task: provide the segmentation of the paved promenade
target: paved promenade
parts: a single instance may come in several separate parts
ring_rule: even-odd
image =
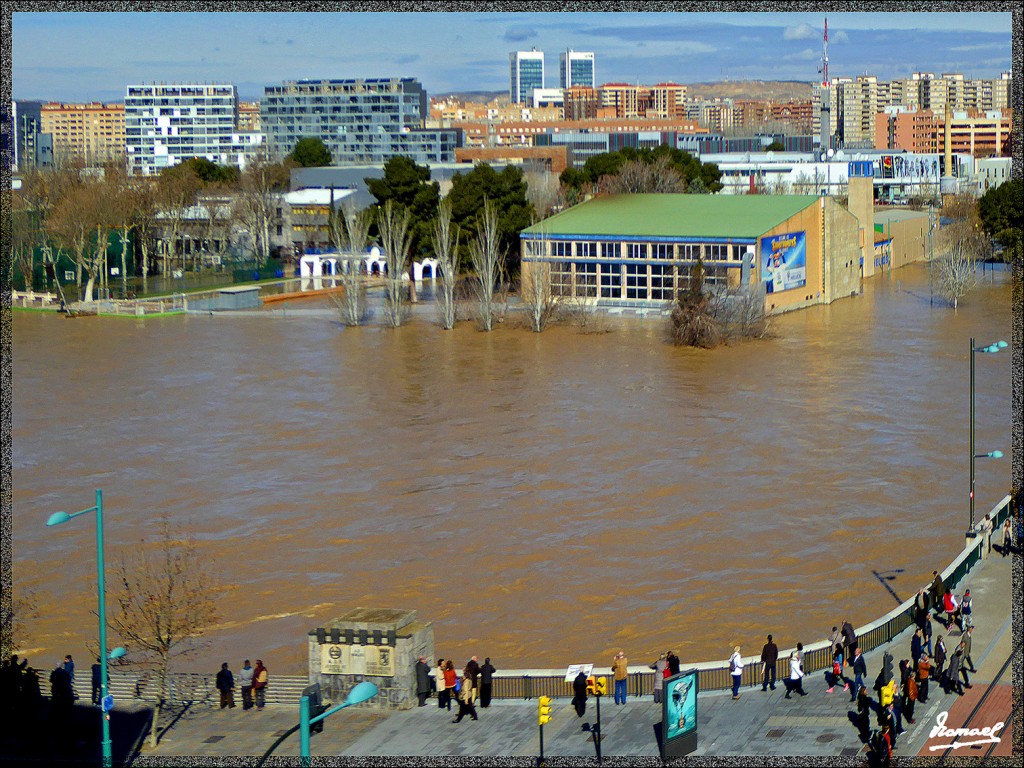
[[[728,691],[700,693],[698,756],[793,755],[851,757],[862,755],[864,747],[850,718],[855,711],[840,687],[828,695],[822,672],[805,677],[806,696],[785,700],[781,681],[775,691],[762,692],[760,686],[742,689],[740,700],[733,701]],[[385,715],[353,707],[327,719],[323,733],[312,736],[312,756],[387,756],[490,757],[536,758],[538,747],[535,700],[499,700],[486,709],[478,708],[479,720],[452,724],[453,713],[439,711],[433,699],[428,706]],[[940,712],[948,711],[947,728],[963,727],[966,717],[1000,671],[1011,651],[1012,635],[1010,624],[1011,559],[994,554],[974,567],[957,591],[969,586],[974,596],[975,623],[973,657],[978,670],[965,697],[943,693],[932,683],[927,704],[918,704],[914,724],[898,739],[896,755],[943,754],[927,748],[945,740],[928,738]],[[237,709],[229,710],[204,708],[184,713],[155,750],[144,749],[139,764],[155,764],[172,756],[258,756],[299,719],[296,707],[269,707],[262,712]],[[615,706],[609,695],[601,703],[604,757],[645,756],[656,759],[659,753],[654,726],[661,719],[660,707],[648,696],[630,699],[625,706]],[[594,758],[594,743],[581,725],[595,721],[594,699],[589,700],[585,717],[577,718],[568,697],[553,700],[553,719],[545,728],[545,757],[563,757]],[[1009,669],[1001,680],[1007,691],[996,690],[980,716],[994,718],[992,723],[971,722],[976,728],[1009,719]],[[896,661],[910,656],[909,629],[887,646]],[[869,688],[880,668],[883,647],[866,654]],[[298,755],[297,733],[278,747],[274,755]],[[1011,728],[1005,729],[995,754],[1010,754]],[[957,757],[979,754],[976,747],[958,750]],[[959,631],[952,628],[950,650],[959,642]],[[935,623],[936,635],[947,633]]]

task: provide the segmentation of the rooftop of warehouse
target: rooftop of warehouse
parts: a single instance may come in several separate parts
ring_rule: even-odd
[[[697,238],[701,237],[732,238],[756,238],[820,200],[815,195],[721,195],[699,194],[626,194],[601,196],[567,209],[524,230],[523,235],[578,235],[591,237],[616,236]]]

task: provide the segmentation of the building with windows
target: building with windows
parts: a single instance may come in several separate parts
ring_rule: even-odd
[[[595,58],[593,52],[577,52],[570,49],[560,54],[560,68],[559,87],[564,89],[577,86],[592,87],[596,84],[595,73]]]
[[[510,65],[510,101],[514,104],[523,104],[532,103],[532,89],[544,89],[544,54],[534,47],[529,51],[517,51],[509,53]]]
[[[521,233],[523,284],[528,284],[530,271],[542,263],[549,265],[552,292],[560,298],[593,299],[599,306],[662,310],[678,291],[689,286],[691,268],[699,257],[706,272],[706,284],[714,289],[738,289],[742,287],[763,292],[766,311],[778,312],[832,301],[858,291],[861,274],[861,242],[866,226],[832,198],[813,196],[738,196],[655,194],[602,196],[573,207],[528,228]]]
[[[370,78],[362,79],[286,81],[280,85],[266,87],[260,106],[260,121],[272,156],[283,157],[292,151],[300,138],[319,137],[331,152],[333,165],[382,164],[393,155],[407,155],[419,163],[452,162],[454,151],[461,144],[461,133],[454,129],[424,129],[424,122],[428,114],[427,94],[420,83],[412,78]]]
[[[42,131],[41,112],[43,102],[26,100],[12,101],[11,114],[11,121],[13,125],[13,139],[12,166],[13,170],[25,171],[34,167],[48,167],[53,165],[52,137]]]
[[[241,133],[236,129],[238,99],[236,87],[231,84],[160,84],[128,85],[124,104],[125,144],[129,172],[149,176],[193,157],[203,157],[217,164],[244,166],[246,160],[256,152],[261,142],[259,135]]]
[[[46,103],[41,108],[41,118],[42,132],[52,134],[54,153],[60,159],[76,158],[83,161],[88,165],[99,165],[112,160],[123,161],[125,154],[125,120],[124,105],[117,103],[105,104],[94,102],[82,104]]]
[[[904,150],[917,153],[936,153],[944,150],[945,116],[928,110],[912,111],[891,107],[875,115],[875,147],[879,149]],[[1012,120],[1010,110],[990,110],[984,111],[956,111],[950,117],[951,150],[955,153],[983,157],[1008,155],[1011,140]]]

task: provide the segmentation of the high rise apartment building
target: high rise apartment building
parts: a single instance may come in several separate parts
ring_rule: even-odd
[[[243,102],[238,103],[238,112],[237,127],[239,131],[248,132],[259,132],[261,129],[260,116],[260,104],[258,101],[254,102]]]
[[[459,144],[459,131],[447,129],[424,129],[424,125],[429,113],[427,95],[421,84],[414,78],[369,78],[361,79],[287,81],[275,86],[267,86],[260,107],[260,117],[270,153],[280,158],[292,151],[300,138],[319,137],[332,154],[332,163],[336,165],[375,164],[386,162],[393,155],[407,155],[419,163],[453,162],[455,149]]]
[[[47,103],[40,108],[41,132],[51,134],[55,156],[58,161],[75,158],[89,165],[98,165],[106,162],[125,159],[125,109],[123,104],[115,103],[105,104],[94,102],[82,104]]]
[[[532,89],[544,89],[544,53],[533,47],[531,51],[517,51],[509,54],[510,64],[510,102],[522,104],[532,103]]]
[[[595,58],[593,52],[577,52],[570,49],[560,54],[560,68],[559,87],[565,89],[577,86],[592,87],[596,84],[595,73]]]
[[[200,83],[196,84],[154,84],[131,85],[127,87],[124,109],[126,152],[129,172],[150,176],[193,157],[203,157],[217,164],[244,167],[246,160],[254,154],[260,143],[260,135],[237,131],[237,91],[233,84]]]
[[[669,82],[656,84],[650,87],[650,100],[646,115],[651,118],[672,119],[684,119],[686,115],[686,102],[687,90],[686,86]]]

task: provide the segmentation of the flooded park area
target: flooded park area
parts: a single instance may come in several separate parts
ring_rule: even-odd
[[[231,588],[219,601],[220,622],[207,633],[208,645],[179,668],[215,672],[220,662],[262,657],[273,674],[304,674],[307,632],[356,606],[414,609],[434,626],[437,655],[458,660],[488,656],[499,669],[560,667],[572,663],[607,664],[619,648],[637,665],[672,647],[685,662],[726,658],[735,644],[754,655],[770,631],[782,647],[824,639],[833,624],[869,622],[911,595],[960,551],[969,516],[969,344],[1011,339],[1011,291],[1008,271],[989,272],[957,310],[929,297],[929,269],[916,265],[866,280],[861,295],[774,318],[774,338],[706,351],[670,346],[665,318],[605,318],[598,333],[563,324],[539,334],[507,326],[485,334],[469,321],[446,333],[422,313],[403,328],[346,328],[329,316],[192,315],[151,318],[64,318],[54,313],[13,312],[13,572],[15,589],[33,592],[39,616],[26,622],[25,650],[34,666],[50,667],[68,652],[84,659],[95,640],[95,533],[90,520],[49,530],[44,523],[53,511],[87,508],[103,488],[107,568],[154,531],[162,515],[193,533],[212,570]],[[1008,350],[976,359],[977,451],[1002,450],[1007,458],[977,461],[977,517],[1009,492],[1012,364]]]

